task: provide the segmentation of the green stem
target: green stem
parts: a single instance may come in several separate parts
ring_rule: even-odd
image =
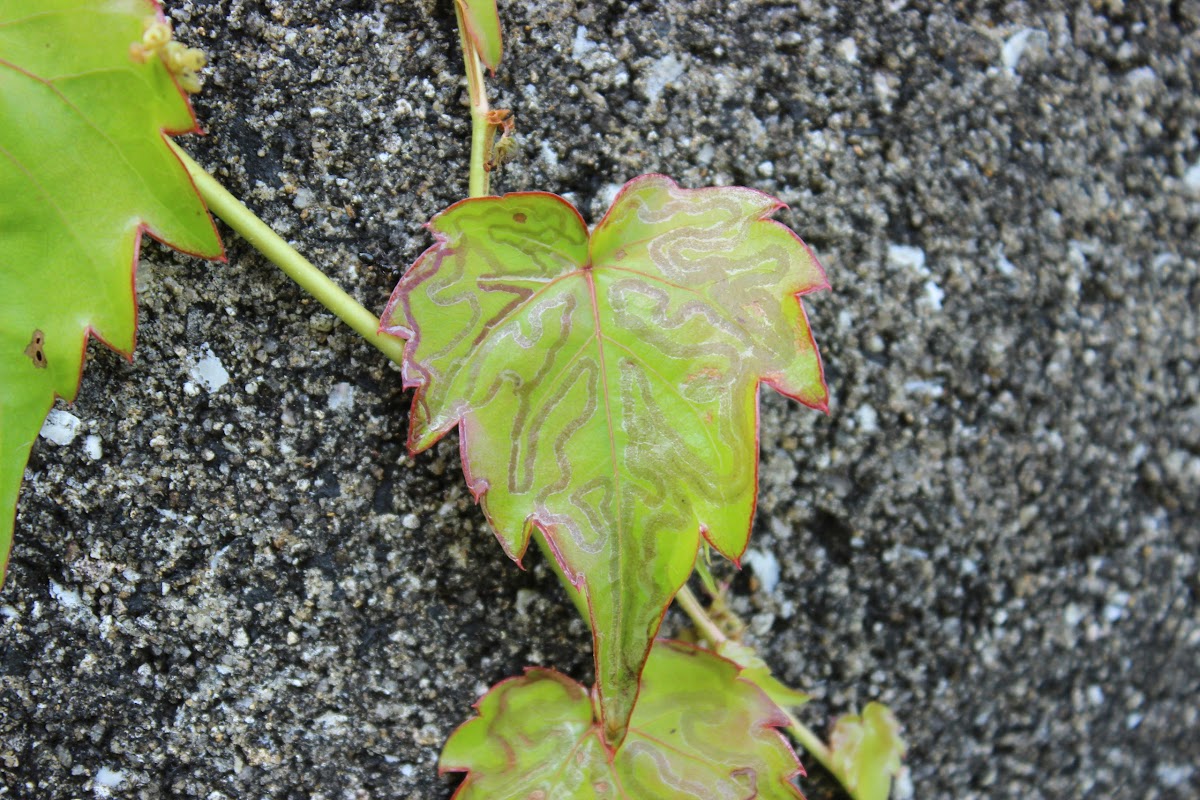
[[[681,608],[690,618],[700,634],[713,649],[718,647],[728,639],[716,623],[709,615],[694,593],[685,584],[676,596],[676,600]],[[845,786],[845,781],[839,770],[834,767],[831,751],[815,732],[802,723],[786,708],[781,709],[788,721],[788,730],[796,741]]]
[[[706,541],[700,554],[695,563],[695,571],[706,591],[715,599],[718,595],[719,589],[709,563],[711,551],[711,547]]]
[[[832,775],[837,779],[853,798],[853,793],[846,785],[846,778],[834,764],[831,750],[816,733],[799,721],[789,709],[781,709],[788,721],[788,731],[797,742],[809,753]]]
[[[331,312],[395,363],[403,363],[404,340],[379,332],[380,320],[364,307],[300,254],[222,186],[178,145],[171,141],[173,149],[188,171],[202,197],[212,211]]]
[[[481,63],[468,32],[459,2],[455,0],[455,8],[467,79],[472,129],[469,175],[469,197],[480,197],[490,195],[490,177],[486,164],[494,131],[493,127],[487,120],[489,109]]]
[[[676,601],[690,618],[702,636],[713,647],[717,647],[728,639],[713,619],[707,614],[699,600],[687,585],[684,585],[676,595]]]

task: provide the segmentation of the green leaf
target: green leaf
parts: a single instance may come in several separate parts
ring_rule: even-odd
[[[502,35],[496,0],[455,0],[459,7],[466,25],[468,34],[480,58],[487,67],[494,72],[499,66],[502,56]]]
[[[410,415],[409,448],[418,453],[460,425],[464,472],[507,554],[519,561],[535,527],[542,531],[565,574],[585,594],[591,616],[598,683],[609,742],[619,742],[637,695],[638,674],[666,608],[693,568],[702,535],[724,556],[737,560],[747,546],[757,489],[758,386],[762,382],[811,406],[824,409],[827,397],[819,359],[798,296],[827,286],[819,264],[795,234],[767,217],[782,205],[760,192],[742,188],[682,189],[666,177],[651,174],[627,183],[591,236],[578,212],[561,198],[542,192],[463,200],[430,221],[437,242],[402,277],[383,316],[382,330],[406,337],[405,384],[418,387]]]
[[[717,653],[742,667],[741,677],[750,681],[763,690],[772,701],[781,708],[792,709],[806,704],[811,698],[809,694],[790,688],[775,678],[766,662],[761,658],[753,648],[728,638],[716,646]]]
[[[900,735],[899,725],[890,709],[878,702],[871,702],[864,709],[861,715],[847,714],[838,719],[830,736],[831,762],[832,771],[856,800],[888,800],[892,779],[900,770],[902,757],[906,751],[906,745]]]
[[[773,704],[754,685],[739,679],[737,666],[706,651],[679,643],[659,642],[652,649],[644,673],[643,693],[631,719],[628,736],[614,754],[609,752],[586,688],[552,670],[530,668],[523,677],[507,680],[494,687],[476,705],[479,715],[459,728],[446,742],[439,770],[468,772],[454,800],[527,800],[532,797],[559,800],[650,800],[740,800],[802,797],[790,780],[802,769],[778,728],[787,723]]]
[[[163,134],[196,130],[190,105],[159,58],[134,58],[130,46],[141,41],[146,18],[163,19],[157,4],[144,0],[3,0],[0,5],[0,388],[0,582],[11,544],[14,510],[25,463],[40,426],[56,395],[72,401],[76,393],[89,333],[125,355],[133,352],[136,324],[133,272],[142,233],[194,254],[218,258],[222,252],[216,232],[182,165],[169,149]]]

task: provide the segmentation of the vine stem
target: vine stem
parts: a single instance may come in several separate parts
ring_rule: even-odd
[[[832,752],[818,735],[798,720],[790,710],[786,708],[782,710],[788,721],[788,731],[804,749],[810,754],[854,796],[853,792],[846,786],[846,781],[844,776],[834,763]]]
[[[455,0],[454,4],[467,80],[472,129],[469,174],[469,197],[480,197],[490,195],[490,175],[486,167],[493,126],[488,122],[489,104],[487,99],[482,66],[474,45],[469,35],[459,0]]]
[[[711,647],[717,648],[728,639],[719,626],[706,611],[700,601],[686,584],[680,590],[676,596],[676,602],[692,621],[702,638],[706,640]],[[797,742],[841,782],[846,785],[840,772],[833,763],[832,752],[817,734],[797,719],[788,708],[780,708],[788,721],[788,730]]]
[[[709,616],[696,596],[686,584],[676,594],[676,601],[689,617],[705,640],[714,648],[726,642],[728,637],[722,632],[716,622]]]
[[[179,146],[168,139],[175,153],[179,157],[208,207],[251,245],[284,272],[303,289],[396,364],[403,363],[404,340],[379,332],[380,320],[292,247],[226,189]]]

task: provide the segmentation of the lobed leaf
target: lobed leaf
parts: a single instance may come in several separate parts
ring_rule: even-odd
[[[830,738],[833,770],[843,785],[856,800],[888,800],[893,777],[899,772],[906,745],[900,735],[899,724],[888,707],[878,702],[870,702],[863,710],[862,715],[847,714],[837,720]]]
[[[577,211],[561,198],[541,192],[464,200],[438,215],[428,224],[438,241],[402,277],[383,315],[382,330],[407,338],[404,377],[417,391],[410,414],[409,449],[416,454],[459,425],[464,472],[506,552],[519,562],[535,529],[544,536],[564,572],[586,598],[592,624],[600,706],[610,744],[619,743],[637,696],[639,673],[666,607],[691,572],[702,536],[726,557],[737,560],[747,545],[757,492],[758,384],[764,383],[815,408],[825,408],[827,395],[819,358],[798,296],[827,286],[819,264],[795,234],[767,217],[782,205],[761,192],[740,188],[683,189],[666,177],[651,174],[628,182],[591,235]]]
[[[212,258],[223,255],[216,231],[182,164],[170,150],[164,136],[197,129],[190,105],[159,58],[133,58],[130,46],[141,39],[146,18],[163,19],[160,7],[150,0],[0,0],[0,388],[0,583],[10,548],[17,495],[30,448],[56,395],[72,401],[76,393],[89,334],[127,355],[134,348],[136,317],[133,275],[142,233],[191,253]]]
[[[463,725],[446,741],[439,770],[468,772],[454,800],[527,800],[534,798],[561,800],[740,800],[802,797],[790,779],[802,771],[793,751],[777,729],[787,722],[770,700],[752,684],[739,678],[737,665],[703,650],[679,643],[656,642],[645,665],[643,694],[632,716],[627,737],[613,754],[606,747],[601,726],[585,687],[550,669],[529,669],[524,676],[499,683],[476,704],[478,716]]]
[[[496,0],[455,0],[461,12],[467,28],[467,32],[480,58],[487,67],[494,72],[499,66],[502,56],[502,35]]]

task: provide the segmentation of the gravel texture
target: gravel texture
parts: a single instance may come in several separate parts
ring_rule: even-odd
[[[1195,0],[958,3],[669,0],[650,2],[532,0],[502,4],[508,49],[492,97],[517,112],[522,156],[498,178],[500,190],[548,189],[568,195],[594,222],[625,178],[660,170],[691,186],[738,183],[774,193],[791,206],[782,216],[816,249],[835,289],[808,302],[834,398],[828,418],[773,396],[763,396],[761,494],[749,567],[734,578],[734,603],[780,676],[816,695],[801,715],[816,727],[874,698],[890,704],[911,742],[899,798],[1192,798],[1200,796],[1198,553],[1200,525],[1200,3]],[[140,346],[132,364],[94,345],[75,415],[79,430],[38,442],[27,472],[10,575],[0,597],[0,797],[448,798],[456,779],[435,774],[438,748],[485,686],[536,663],[590,678],[586,632],[537,557],[525,573],[506,562],[464,486],[454,437],[415,459],[404,452],[408,400],[397,371],[225,229],[229,264],[202,263],[148,243],[136,281],[141,293]],[[431,243],[421,223],[466,193],[468,121],[450,2],[222,0],[171,4],[180,37],[213,57],[197,112],[210,135],[185,142],[205,166],[369,307],[380,309],[402,268]],[[813,799],[843,797],[819,776],[803,785]]]

